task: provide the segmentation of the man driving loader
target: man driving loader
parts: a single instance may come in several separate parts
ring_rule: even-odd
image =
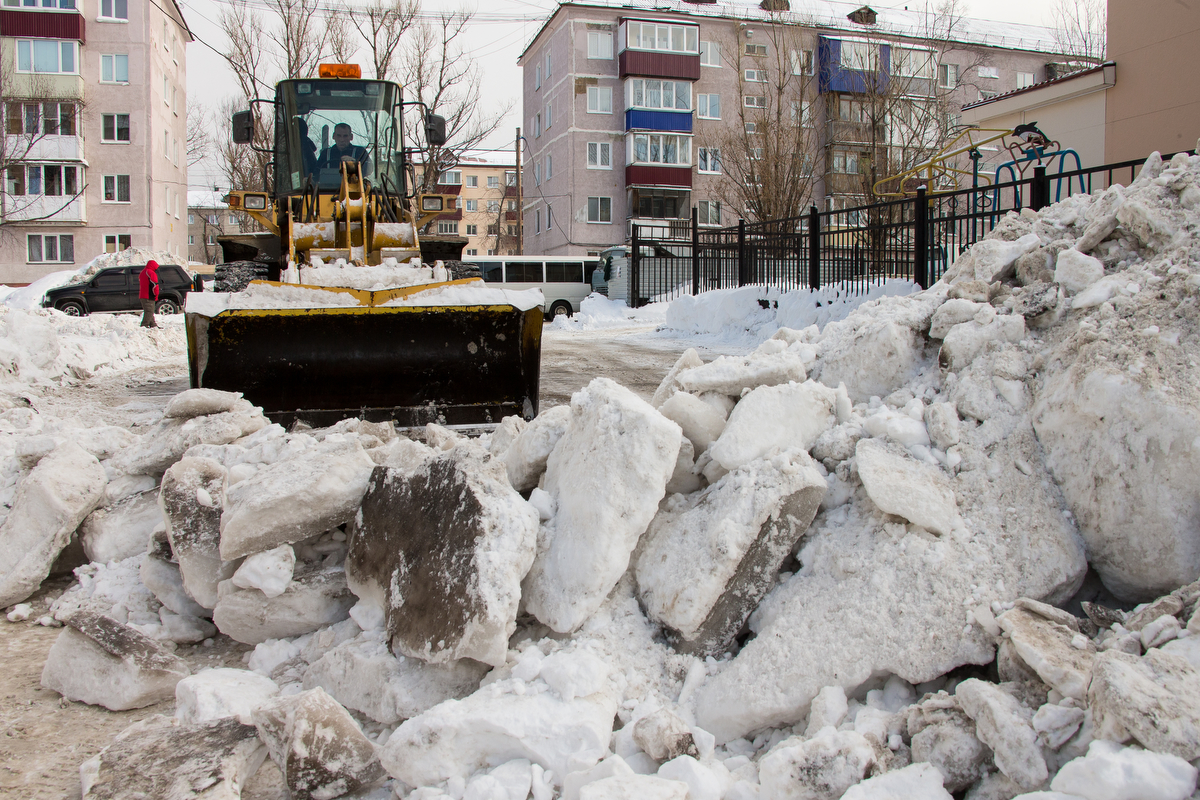
[[[352,144],[353,134],[350,124],[342,122],[335,125],[333,133],[334,144],[326,148],[322,152],[318,158],[317,165],[318,169],[338,169],[341,161],[347,158],[360,162],[362,166],[362,172],[369,175],[371,171],[369,152],[366,148],[358,146]]]

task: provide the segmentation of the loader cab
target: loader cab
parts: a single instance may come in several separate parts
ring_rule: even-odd
[[[347,157],[359,162],[363,177],[396,198],[404,196],[404,150],[402,141],[401,90],[397,84],[387,81],[340,78],[317,78],[302,80],[284,80],[277,85],[275,108],[275,189],[277,195],[293,195],[314,187],[321,194],[338,192],[341,183],[340,161]]]

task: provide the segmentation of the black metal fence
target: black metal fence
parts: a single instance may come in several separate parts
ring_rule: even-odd
[[[850,295],[865,292],[869,286],[890,278],[908,279],[925,288],[937,281],[959,255],[993,229],[1008,211],[1037,210],[1073,194],[1103,190],[1115,183],[1128,184],[1137,176],[1145,160],[1136,160],[1049,175],[1043,166],[1035,167],[1033,176],[1021,180],[930,195],[922,187],[916,196],[837,211],[820,212],[814,205],[804,216],[718,228],[699,227],[694,207],[690,227],[679,226],[679,220],[632,225],[628,297],[632,307],[710,290],[752,285],[769,286],[784,291],[841,284]]]

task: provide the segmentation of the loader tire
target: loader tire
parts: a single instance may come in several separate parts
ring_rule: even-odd
[[[264,280],[269,278],[269,265],[251,261],[236,261],[217,265],[215,271],[215,280],[213,286],[213,292],[241,292],[253,280]]]
[[[472,278],[481,278],[481,273],[478,265],[473,263],[466,263],[456,260],[443,260],[443,266],[448,270],[451,280],[456,280]]]

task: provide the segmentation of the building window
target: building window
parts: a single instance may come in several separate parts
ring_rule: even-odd
[[[496,176],[487,176],[487,188],[491,189],[495,188],[499,188],[499,178]]]
[[[697,94],[697,117],[709,119],[720,119],[720,99],[719,94],[713,93],[708,94]]]
[[[665,51],[695,54],[699,53],[698,26],[671,25],[632,21],[627,23],[627,45],[628,49]]]
[[[587,142],[587,168],[592,169],[611,169],[611,144],[606,142]]]
[[[716,173],[720,173],[720,148],[700,147],[697,150],[697,164],[699,172]]]
[[[752,135],[757,133],[757,122],[746,122],[744,126],[745,132],[746,134],[750,134]]]
[[[462,172],[459,170],[447,170],[440,175],[438,181],[439,185],[461,185],[462,179]]]
[[[668,81],[644,79],[633,79],[628,81],[630,106],[634,107],[660,109],[691,110],[691,83],[682,81]]]
[[[612,87],[603,87],[589,86],[587,89],[587,113],[612,114]]]
[[[128,54],[106,54],[100,56],[101,62],[101,73],[100,82],[105,83],[120,83],[125,84],[129,83]]]
[[[15,185],[12,174],[15,171],[21,171],[20,167],[10,168],[9,173],[10,177],[9,182],[10,194],[18,196],[22,194],[37,195],[42,194],[53,197],[74,196],[78,193],[77,167],[60,165],[36,165],[25,168],[26,182],[24,186]],[[10,191],[17,188],[21,191]]]
[[[720,215],[720,202],[700,200],[697,204],[697,212],[698,224],[719,226],[721,224]]]
[[[494,256],[495,254],[495,250],[493,249],[488,249],[487,251],[487,255],[490,256]]]
[[[8,103],[6,129],[8,134],[35,136],[42,134],[75,136],[77,132],[76,127],[76,109],[73,103],[46,102],[42,103],[14,103]]]
[[[749,159],[753,161],[761,161],[764,157],[764,148],[759,147],[755,148],[751,148],[749,152]]]
[[[215,239],[215,235],[210,233],[206,239],[206,244],[211,246],[216,244]]]
[[[934,75],[935,54],[930,50],[893,46],[891,52],[892,73],[897,76],[924,79],[932,79]]]
[[[211,225],[219,225],[219,215],[215,214],[211,214],[206,217],[207,223]]]
[[[767,45],[763,44],[746,44],[744,47],[744,54],[750,56],[767,56]]]
[[[535,138],[540,136],[542,132],[542,117],[540,113],[535,115],[532,127],[533,127],[534,133]]]
[[[702,42],[700,44],[700,58],[702,66],[715,67],[720,68],[720,48],[718,42]]]
[[[189,213],[188,216],[188,224],[190,225],[195,223],[195,214],[193,213]]]
[[[469,256],[478,256],[478,249],[472,248],[465,250],[465,254]]]
[[[768,80],[767,70],[747,69],[744,72],[744,80],[747,82],[759,82],[766,83]]]
[[[744,107],[749,108],[766,108],[766,96],[750,96],[748,95],[743,97]]]
[[[465,186],[472,188],[478,188],[478,175],[467,175]]]
[[[465,202],[465,211],[470,212],[474,212],[478,210],[478,201],[474,199],[466,199]]]
[[[1034,85],[1036,81],[1036,76],[1034,73],[1018,72],[1016,76],[1016,83],[1018,89],[1026,88]]]
[[[859,174],[858,154],[854,152],[846,151],[833,151],[832,158],[832,172],[840,174]]]
[[[476,236],[478,227],[476,224],[469,224],[465,226],[466,228],[466,236]]]
[[[537,210],[535,213],[535,234],[540,234],[541,230],[541,211]]]
[[[228,218],[228,224],[231,225],[235,225],[237,224],[237,220],[235,216],[231,214],[230,214]]]
[[[588,59],[612,59],[612,33],[609,31],[587,31]]]
[[[130,192],[130,175],[104,175],[103,180],[103,202],[110,203],[131,203]]]
[[[17,40],[17,71],[53,74],[73,74],[77,72],[76,54],[77,43],[73,41],[64,41],[36,39],[32,40]]]
[[[505,182],[506,186],[516,186],[516,171],[505,171]]]
[[[511,224],[507,226],[507,236],[514,237],[518,235],[518,226]],[[514,251],[509,251],[509,254],[516,254],[512,252]]]
[[[42,9],[51,9],[58,8],[71,10],[76,9],[75,0],[58,0],[57,4],[55,0],[42,0],[40,5]],[[4,0],[3,5],[7,7],[19,7],[23,6],[31,9],[40,7],[37,0]]]
[[[879,67],[879,47],[877,43],[841,40],[840,45],[840,67],[843,69],[859,71],[877,71]]]
[[[812,50],[793,50],[789,52],[792,74],[797,75],[811,76],[814,75],[814,62]]]
[[[956,87],[958,80],[958,66],[954,64],[941,64],[939,67],[939,85],[941,88],[952,89]]]
[[[540,89],[542,84],[542,68],[540,62],[535,69],[535,89]]]
[[[551,207],[547,206],[546,213],[546,229],[547,231],[551,230],[553,226],[552,211]]]
[[[457,221],[438,221],[438,234],[458,234],[458,230],[459,226]]]
[[[552,176],[553,172],[552,161],[552,155],[547,155],[545,158],[544,179],[549,180]]]
[[[791,118],[792,122],[799,122],[801,127],[808,128],[813,127],[812,107],[810,101],[806,100],[800,101],[791,101]]]
[[[499,224],[491,224],[487,226],[487,236],[497,236],[499,229]],[[493,254],[489,250],[489,255]]]
[[[499,213],[500,209],[500,200],[487,200],[487,213]]]
[[[130,142],[130,114],[102,114],[102,142]]]
[[[611,197],[588,197],[588,223],[611,223]]]
[[[862,101],[852,99],[849,97],[840,97],[838,105],[839,120],[843,121],[860,123],[869,121],[869,113],[865,105]]]
[[[548,129],[552,126],[553,116],[551,103],[547,103],[545,109],[545,128]]]
[[[507,200],[507,211],[514,213],[517,211],[517,200]]]
[[[128,20],[128,7],[127,0],[101,0],[99,19],[111,19]]]
[[[994,79],[999,79],[1000,76],[998,67],[981,66],[977,68],[977,74],[979,78]]]
[[[189,234],[188,239],[188,244],[190,245],[194,245],[195,243],[195,236],[191,234]]]
[[[28,263],[74,263],[73,235],[44,234],[32,234],[27,236]]]
[[[633,161],[640,163],[651,163],[675,165],[690,165],[690,148],[691,138],[687,136],[666,134],[636,134],[633,138],[634,149],[633,154]]]
[[[105,235],[105,253],[112,253],[131,248],[131,235],[127,234]]]

